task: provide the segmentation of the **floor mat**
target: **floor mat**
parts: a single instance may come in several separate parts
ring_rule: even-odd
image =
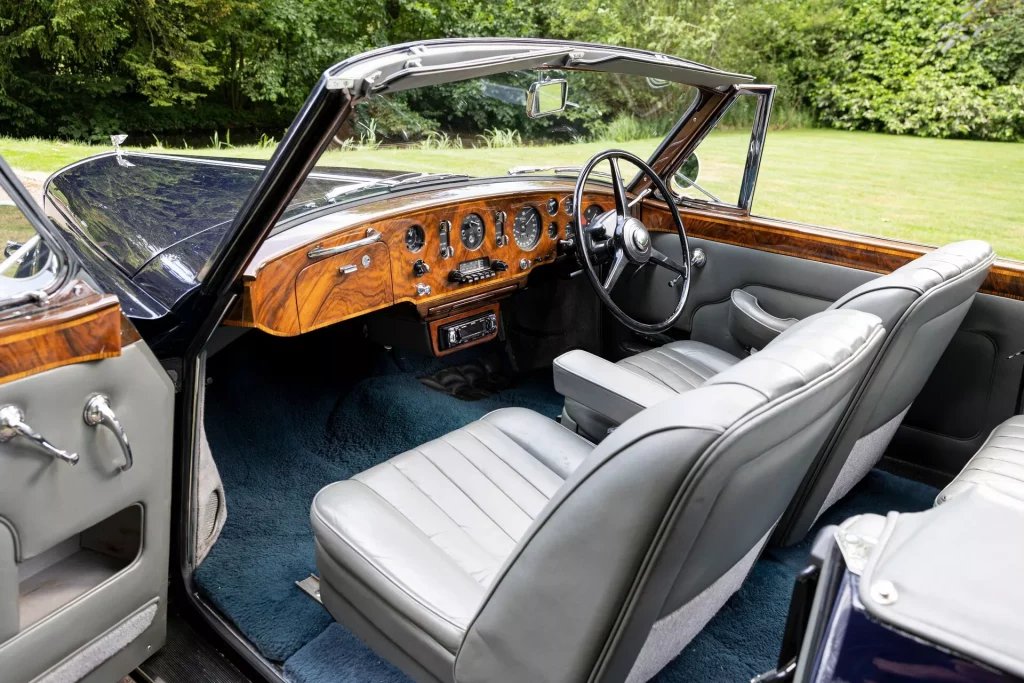
[[[293,584],[315,570],[312,532],[309,523],[309,505],[318,490],[329,483],[347,478],[403,451],[454,430],[500,407],[523,406],[554,418],[561,409],[561,398],[554,392],[549,371],[493,395],[470,403],[427,388],[416,378],[452,365],[466,364],[485,351],[466,350],[443,359],[417,358],[380,350],[369,355],[338,348],[337,338],[320,336],[321,348],[309,347],[318,341],[278,340],[256,333],[244,337],[211,360],[206,406],[207,435],[225,486],[228,515],[221,537],[194,576],[199,589],[270,660],[283,662],[334,623],[329,614]],[[363,646],[364,655],[352,654],[352,672],[340,681],[387,680],[361,677],[362,658],[376,656]]]
[[[429,388],[465,401],[475,401],[493,396],[511,386],[511,379],[499,354],[491,353],[465,364],[445,368],[433,374],[418,378],[420,382]]]
[[[852,492],[825,514],[803,543],[784,549],[769,549],[756,564],[743,586],[681,654],[652,680],[656,683],[679,683],[697,681],[708,683],[744,683],[756,675],[775,667],[795,576],[805,565],[812,539],[820,526],[838,523],[855,514],[918,511],[930,508],[938,489],[874,469]],[[285,667],[286,677],[295,683],[405,683],[410,680],[394,667],[376,656],[368,647],[339,625],[334,624],[289,659]]]

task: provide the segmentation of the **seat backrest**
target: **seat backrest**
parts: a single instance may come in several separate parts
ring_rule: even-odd
[[[647,409],[625,422],[600,444],[561,487],[511,553],[469,629],[456,658],[455,677],[461,683],[501,680],[574,682],[625,680],[656,621],[671,618],[748,556],[756,556],[849,403],[886,335],[877,316],[852,310],[822,311],[796,324],[756,354],[712,378],[701,387]]]
[[[857,287],[832,305],[831,309],[864,311],[878,315],[888,333],[882,350],[828,447],[812,468],[779,526],[774,541],[786,545],[797,542],[804,537],[820,514],[847,493],[878,462],[911,404],[920,392],[965,316],[995,257],[990,245],[982,241],[973,240],[949,244],[912,261],[891,273]]]

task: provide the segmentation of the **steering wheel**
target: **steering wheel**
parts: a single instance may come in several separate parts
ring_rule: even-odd
[[[595,154],[583,169],[576,182],[573,200],[580,226],[577,232],[576,248],[579,260],[591,284],[601,301],[622,324],[638,333],[660,333],[672,327],[682,315],[689,289],[691,256],[684,226],[677,207],[663,180],[641,158],[622,150],[608,150]],[[668,318],[656,323],[646,323],[635,319],[622,310],[612,299],[611,293],[623,273],[630,265],[640,268],[652,265],[673,271],[681,278],[680,296],[673,312]],[[618,163],[619,158],[625,160],[640,169],[641,173],[649,178],[667,203],[680,239],[684,261],[682,265],[654,248],[650,234],[641,221],[633,216]],[[583,192],[587,181],[597,165],[607,160],[610,166],[615,208],[596,217],[586,226],[582,225]]]

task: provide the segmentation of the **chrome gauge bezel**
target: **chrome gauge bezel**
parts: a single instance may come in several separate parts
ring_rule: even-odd
[[[460,225],[460,240],[464,248],[470,251],[475,251],[481,248],[485,240],[486,234],[486,224],[481,216],[475,213],[471,213],[464,217]],[[474,224],[478,224],[478,241],[474,244],[471,240],[467,240],[467,234],[472,234],[467,232]]]
[[[592,221],[603,213],[604,209],[598,204],[592,204],[587,206],[582,215],[583,221],[583,225],[589,225]]]
[[[405,245],[408,250],[413,253],[417,253],[421,251],[425,245],[425,232],[422,226],[415,224],[406,228],[403,239]]]
[[[512,229],[513,237],[517,246],[524,251],[532,250],[537,246],[544,231],[544,227],[542,221],[541,213],[535,206],[525,206],[518,211],[514,217]],[[534,219],[535,226],[532,236],[527,236],[524,232],[526,229],[526,225],[531,215]]]

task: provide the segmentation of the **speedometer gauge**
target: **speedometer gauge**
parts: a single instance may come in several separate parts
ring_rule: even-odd
[[[539,212],[536,208],[528,206],[520,210],[515,216],[513,224],[513,236],[517,245],[524,250],[529,250],[534,248],[538,242],[541,232],[541,220]]]
[[[483,244],[485,230],[483,220],[477,213],[472,213],[465,217],[461,224],[460,235],[461,240],[464,247],[469,250],[476,250]]]

